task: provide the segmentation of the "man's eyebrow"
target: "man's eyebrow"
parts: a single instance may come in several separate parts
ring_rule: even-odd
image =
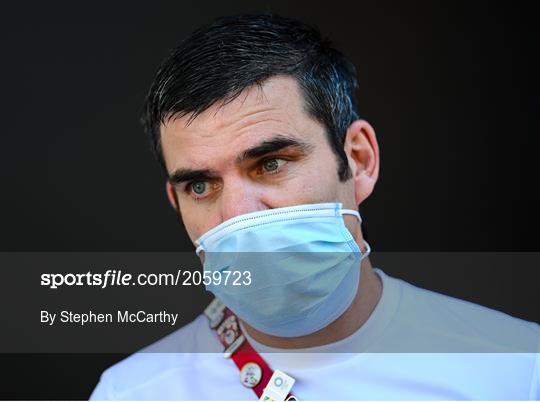
[[[294,138],[279,135],[264,141],[258,145],[244,151],[237,159],[237,163],[240,163],[245,160],[258,158],[267,154],[291,147],[303,152],[311,149],[311,145]]]
[[[294,138],[278,135],[262,142],[258,145],[244,151],[237,159],[237,163],[240,163],[245,160],[258,158],[267,154],[281,150],[285,148],[293,148],[303,152],[305,152],[313,147],[311,145]],[[181,184],[181,183],[200,180],[201,181],[212,179],[219,177],[218,173],[210,169],[193,169],[179,168],[169,175],[168,181],[173,185]]]
[[[200,180],[202,181],[215,178],[218,176],[217,173],[209,169],[201,169],[197,170],[191,169],[185,169],[181,168],[176,170],[171,174],[169,176],[168,181],[173,185],[179,184],[185,182]]]

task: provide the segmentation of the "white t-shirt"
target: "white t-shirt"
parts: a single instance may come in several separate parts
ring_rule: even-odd
[[[249,341],[273,369],[278,369],[297,379],[291,393],[300,400],[480,400],[537,400],[540,396],[540,326],[478,305],[416,287],[404,281],[390,277],[376,269],[383,285],[381,298],[370,317],[358,331],[343,340],[319,347],[284,352],[258,343],[248,337]],[[210,329],[206,317],[201,315],[192,322],[140,352],[132,355],[105,371],[91,397],[95,400],[257,400],[255,393],[240,383],[239,371],[232,359],[224,358],[216,333]]]

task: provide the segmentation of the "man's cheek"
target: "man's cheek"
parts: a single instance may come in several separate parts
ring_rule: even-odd
[[[209,212],[202,214],[199,212],[194,212],[192,217],[184,221],[184,224],[192,242],[193,242],[199,238],[207,232],[221,223],[221,220],[212,217],[212,213]]]
[[[180,218],[191,241],[193,242],[200,237],[203,233],[203,227],[198,218],[196,212],[189,208],[184,205],[181,209],[181,214]]]
[[[306,176],[305,178],[298,187],[298,191],[309,203],[314,202],[326,202],[336,197],[336,183],[328,179],[327,175],[322,172],[320,173],[322,174],[314,176]]]

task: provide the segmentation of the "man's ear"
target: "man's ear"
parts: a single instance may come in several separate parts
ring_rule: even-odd
[[[361,204],[372,192],[378,178],[379,170],[379,149],[374,129],[366,120],[356,120],[348,128],[344,145],[344,149],[347,156],[355,190],[355,200],[357,205]]]
[[[174,188],[169,181],[166,181],[166,191],[169,202],[174,209],[178,212],[179,210],[178,200],[176,192]]]

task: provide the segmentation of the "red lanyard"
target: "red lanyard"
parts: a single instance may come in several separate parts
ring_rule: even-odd
[[[281,391],[275,385],[281,385],[282,378],[276,378],[274,372],[262,357],[254,349],[242,333],[238,320],[234,313],[223,305],[218,299],[214,299],[210,305],[206,308],[204,313],[209,319],[211,328],[216,331],[220,341],[224,347],[224,357],[232,359],[240,371],[240,380],[243,385],[253,390],[259,399],[265,393],[265,400],[274,400],[271,396],[280,397],[277,391]],[[283,388],[287,391],[281,394],[283,400],[296,400],[296,398],[287,394],[295,380],[276,370],[276,373],[280,373],[287,379],[292,382],[289,386],[285,383]],[[265,390],[271,378],[275,378],[275,384],[269,386],[269,389]]]

